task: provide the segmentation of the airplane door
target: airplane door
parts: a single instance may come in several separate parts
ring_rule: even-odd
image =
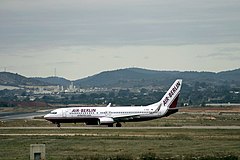
[[[63,117],[65,117],[69,116],[69,114],[71,111],[71,109],[67,109],[63,111]]]
[[[67,110],[62,110],[62,116],[65,117],[66,117],[67,113]]]

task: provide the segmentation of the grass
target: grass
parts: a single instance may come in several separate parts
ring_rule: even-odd
[[[215,160],[219,159],[224,160],[240,159],[240,129],[151,129],[129,129],[127,130],[114,128],[112,129],[100,129],[96,127],[95,129],[61,129],[57,128],[51,129],[11,129],[6,127],[52,127],[54,125],[44,120],[36,120],[24,120],[2,121],[0,123],[0,143],[0,160],[10,160],[14,159],[23,160],[29,159],[30,144],[41,143],[46,143],[46,155],[48,160],[71,160],[94,159],[106,159],[110,160],[131,159],[147,160],[162,159],[192,159],[205,160],[210,159]],[[240,121],[239,114],[219,114],[215,113],[211,114],[207,113],[186,113],[180,112],[169,117],[146,122],[132,123],[124,123],[122,127],[163,126],[240,126]],[[62,124],[62,126],[85,126],[82,124]],[[20,135],[10,135],[14,133]]]
[[[62,129],[38,130],[40,129],[32,130],[21,130],[1,129],[0,133],[17,133],[21,134],[38,133],[50,134],[51,133],[73,133],[77,135],[73,136],[28,136],[24,135],[18,136],[0,136],[1,141],[0,146],[0,155],[1,159],[21,159],[28,159],[29,153],[29,148],[30,144],[41,143],[45,143],[46,147],[47,159],[63,159],[61,160],[70,159],[103,159],[101,158],[112,159],[143,159],[144,155],[155,155],[158,159],[175,157],[174,159],[185,157],[204,157],[225,156],[229,155],[234,156],[240,156],[240,130],[223,130],[215,129],[211,130],[203,129],[199,130],[193,129],[164,129],[156,130],[158,129],[148,130],[123,130],[115,129],[111,130],[107,129],[80,130],[76,129],[70,130]],[[83,135],[80,134],[94,134],[99,136]]]

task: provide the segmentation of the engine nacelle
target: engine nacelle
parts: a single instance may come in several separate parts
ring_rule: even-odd
[[[113,118],[107,117],[103,117],[99,118],[99,120],[100,124],[113,124],[115,121],[114,122]]]

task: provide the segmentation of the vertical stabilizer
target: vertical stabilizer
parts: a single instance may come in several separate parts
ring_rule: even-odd
[[[163,115],[168,114],[166,113],[170,110],[174,110],[175,107],[176,109],[178,99],[180,92],[182,84],[182,79],[177,79],[166,93],[160,101],[154,104],[148,106],[155,107],[156,107],[155,111],[153,112],[160,114],[158,115]]]
[[[182,80],[181,79],[177,79],[170,88],[164,96],[161,101],[162,101],[163,106],[167,107],[168,108],[176,108],[178,99],[180,92],[182,84]]]
[[[177,103],[179,96],[182,84],[182,79],[177,79],[170,88],[167,92],[163,97],[161,101],[160,101],[162,105],[162,107],[160,109],[159,114],[163,116],[169,116],[169,115],[177,112],[178,110],[177,108],[176,110]]]

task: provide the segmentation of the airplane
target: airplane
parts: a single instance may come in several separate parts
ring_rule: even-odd
[[[55,124],[59,127],[61,123],[73,123],[82,122],[88,125],[106,125],[109,127],[113,127],[116,122],[116,127],[122,127],[121,122],[134,122],[151,120],[159,118],[166,117],[177,112],[178,112],[177,103],[179,96],[182,84],[182,79],[177,79],[172,85],[160,101],[146,106],[126,106],[112,107],[110,102],[106,107],[78,107],[62,108],[56,109],[52,111],[48,114],[44,116],[45,119]]]

